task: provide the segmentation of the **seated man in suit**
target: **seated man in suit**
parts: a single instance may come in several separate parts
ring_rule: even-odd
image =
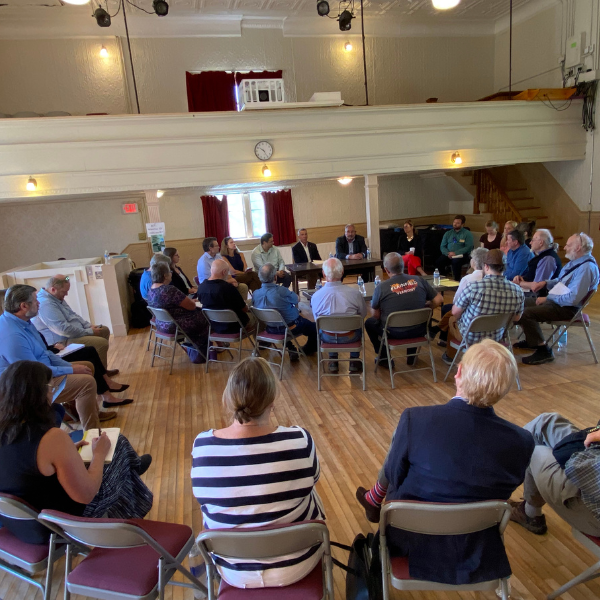
[[[365,329],[372,343],[376,356],[379,351],[384,327],[388,316],[394,312],[421,309],[427,307],[434,309],[443,303],[443,298],[441,294],[435,291],[428,281],[418,276],[409,276],[404,274],[404,261],[398,253],[393,252],[387,254],[383,262],[383,267],[390,278],[376,287],[371,302],[373,316],[365,321]],[[427,327],[423,324],[418,326],[397,328],[390,328],[389,337],[396,339],[407,339],[425,336]],[[416,348],[408,348],[407,364],[413,365],[416,358]],[[387,356],[384,348],[381,355],[380,366],[388,367]]]
[[[300,315],[297,307],[299,300],[298,296],[290,290],[276,284],[277,268],[268,262],[259,269],[259,277],[262,283],[262,287],[253,293],[253,305],[260,309],[274,309],[278,311],[295,336],[307,335],[308,341],[302,348],[305,354],[312,355],[317,351],[317,334],[315,324]],[[289,341],[287,347],[290,354],[290,360],[295,363],[299,358],[293,343]],[[286,329],[277,327],[267,327],[268,333],[284,333]]]
[[[508,500],[515,489],[522,483],[534,449],[534,441],[531,433],[497,416],[492,407],[507,394],[515,380],[518,365],[510,351],[493,340],[487,339],[474,345],[466,352],[455,376],[456,394],[447,404],[406,408],[402,414],[376,485],[370,490],[359,487],[355,495],[371,522],[378,522],[381,505],[384,499],[448,503],[465,503],[489,500]],[[437,536],[416,534],[391,528],[387,532],[392,555],[409,556],[409,571],[412,578],[457,585],[475,583],[510,576],[510,566],[497,528],[459,536]]]
[[[306,228],[298,229],[298,234],[299,242],[292,247],[293,262],[298,264],[310,262],[317,260],[321,260],[321,258],[316,244],[308,241],[308,233]],[[317,272],[306,274],[308,286],[309,289],[314,289],[318,278],[319,273]]]
[[[44,363],[52,372],[51,385],[56,396],[55,401],[61,404],[65,403],[74,404],[84,430],[98,428],[100,421],[109,420],[116,416],[115,411],[99,413],[97,403],[97,387],[91,369],[91,363],[73,364],[65,361],[48,350],[43,338],[31,322],[31,319],[37,315],[39,306],[36,289],[30,285],[17,284],[8,289],[5,297],[4,312],[0,317],[0,374],[12,363],[22,360],[29,360]]]
[[[442,254],[436,261],[435,266],[439,269],[441,274],[444,275],[448,266],[451,266],[454,280],[460,281],[462,274],[462,265],[470,263],[470,254],[474,246],[473,237],[470,231],[463,226],[466,221],[465,215],[456,215],[453,221],[453,228],[446,232],[443,237],[440,249]]]
[[[266,233],[261,236],[260,244],[253,250],[251,257],[255,271],[259,271],[265,264],[270,264],[276,267],[276,282],[286,288],[290,287],[292,280],[291,275],[285,271],[285,263],[278,248],[274,244],[273,234]]]
[[[356,234],[356,230],[354,224],[349,224],[345,226],[345,234],[336,239],[336,257],[340,260],[360,260],[367,257],[367,248],[364,237]],[[368,282],[369,271],[366,271],[361,274],[364,280]]]
[[[534,365],[554,361],[553,351],[547,346],[539,323],[551,321],[571,321],[591,291],[597,289],[600,278],[598,266],[592,254],[594,242],[586,233],[579,233],[571,236],[565,245],[566,257],[569,261],[561,270],[557,278],[530,284],[526,287],[535,292],[539,292],[545,288],[549,291],[546,297],[529,298],[525,299],[525,309],[519,323],[523,330],[526,339],[513,345],[516,349],[536,349],[533,354],[522,359],[522,363]]]

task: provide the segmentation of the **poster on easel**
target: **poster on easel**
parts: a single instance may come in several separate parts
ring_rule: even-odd
[[[157,223],[146,223],[147,234],[150,239],[152,250],[155,253],[164,251],[165,245],[165,222],[159,222]]]

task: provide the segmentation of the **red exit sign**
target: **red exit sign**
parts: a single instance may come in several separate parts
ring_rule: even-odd
[[[138,207],[137,203],[128,203],[122,205],[124,215],[125,214],[134,214],[138,213]]]

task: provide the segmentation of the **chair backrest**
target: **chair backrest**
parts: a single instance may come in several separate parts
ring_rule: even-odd
[[[203,308],[202,310],[205,316],[209,321],[217,323],[240,323],[237,315],[233,310],[227,309],[219,310],[209,309]]]
[[[197,288],[200,284],[199,279],[197,276],[194,276],[193,279],[196,285]]]
[[[333,333],[345,332],[362,329],[364,324],[363,317],[360,315],[329,315],[327,316],[319,316],[316,320],[317,330],[321,330]]]
[[[260,309],[256,307],[252,306],[251,309],[252,312],[256,318],[261,324],[268,325],[287,327],[287,325],[285,321],[279,312],[275,309]]]
[[[164,309],[156,308],[148,306],[148,310],[152,313],[156,320],[159,321],[169,323],[176,323],[175,321],[168,311]]]
[[[391,327],[410,327],[420,325],[424,323],[428,323],[432,314],[432,308],[424,308],[422,309],[418,309],[406,311],[398,311],[389,314],[386,321],[385,328],[386,330]]]
[[[214,553],[224,558],[256,560],[273,558],[299,552],[320,544],[325,544],[329,548],[329,535],[327,527],[323,521],[307,521],[305,522],[256,528],[207,530],[202,532],[197,538],[198,545],[205,558],[208,553]]]
[[[401,501],[391,501],[384,504],[382,508],[380,520],[380,531],[384,531],[387,525],[406,531],[430,535],[459,535],[477,532],[498,525],[501,535],[509,522],[510,515],[510,507],[506,501],[488,501],[458,504],[447,504],[423,502]]]
[[[464,337],[466,338],[469,333],[473,333],[492,332],[501,329],[506,329],[510,324],[514,317],[514,313],[500,313],[476,317],[469,325],[468,329]]]
[[[582,302],[581,309],[577,312],[583,312],[583,311],[590,302],[593,297],[597,291],[597,288],[593,288],[595,289],[590,290],[583,299]]]
[[[37,521],[39,512],[23,500],[13,495],[0,493],[0,515],[9,518],[17,520],[32,520]]]

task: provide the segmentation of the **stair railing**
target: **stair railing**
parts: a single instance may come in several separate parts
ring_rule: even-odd
[[[474,182],[476,186],[476,192],[474,202],[474,213],[479,214],[482,212],[492,213],[495,221],[502,226],[507,221],[515,221],[519,223],[525,220],[522,216],[517,208],[487,168],[474,171]],[[487,205],[484,211],[481,210],[481,204]]]

